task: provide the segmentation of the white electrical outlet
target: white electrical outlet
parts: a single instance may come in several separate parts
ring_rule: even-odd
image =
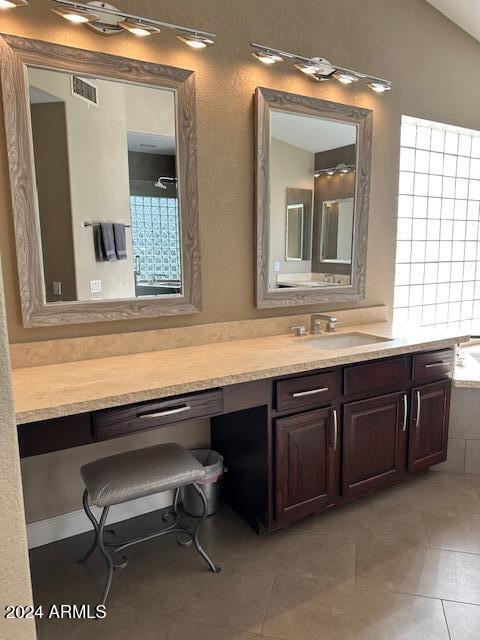
[[[91,294],[100,293],[101,293],[102,289],[102,281],[100,280],[91,280],[90,283],[90,290]]]
[[[53,295],[60,296],[62,293],[62,283],[59,281],[53,281],[52,285],[53,289]]]
[[[281,265],[280,261],[275,261],[274,266],[274,271],[275,273],[279,273],[281,269]]]

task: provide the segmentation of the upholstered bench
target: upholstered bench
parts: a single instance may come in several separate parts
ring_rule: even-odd
[[[199,530],[207,514],[207,500],[197,481],[202,479],[205,474],[204,468],[191,453],[178,444],[168,443],[123,453],[99,459],[83,466],[80,471],[86,487],[83,496],[83,505],[87,516],[94,526],[95,538],[90,548],[80,562],[86,562],[97,546],[107,563],[107,574],[104,589],[99,604],[105,605],[111,587],[114,568],[122,568],[126,566],[126,558],[120,563],[114,564],[115,555],[129,547],[144,541],[170,533],[184,534],[187,538],[185,545],[193,542],[197,551],[214,573],[220,572],[201,545],[199,539]],[[107,542],[104,538],[106,520],[111,506],[171,489],[175,489],[173,507],[173,523],[156,532],[120,543]],[[192,484],[202,500],[204,507],[203,513],[193,529],[180,523],[178,515],[178,500],[180,487]],[[103,509],[98,522],[90,508],[89,503]]]

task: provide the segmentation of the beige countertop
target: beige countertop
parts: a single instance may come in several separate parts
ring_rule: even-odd
[[[301,337],[281,335],[208,344],[89,360],[14,369],[12,372],[17,423],[25,423],[165,397],[243,382],[426,350],[446,347],[468,340],[468,336],[458,331],[440,331],[419,329],[404,335],[393,329],[391,324],[384,322],[347,327],[337,330],[337,334],[354,332],[371,334],[392,340],[369,345],[329,350],[315,346],[315,336]]]

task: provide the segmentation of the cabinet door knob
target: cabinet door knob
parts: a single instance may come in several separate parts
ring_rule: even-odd
[[[407,394],[403,394],[403,432],[407,431],[406,430],[407,424],[407,415],[408,409],[407,398]]]

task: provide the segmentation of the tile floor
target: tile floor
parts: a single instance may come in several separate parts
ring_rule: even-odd
[[[290,528],[261,538],[227,509],[206,522],[203,542],[223,571],[220,575],[210,574],[193,550],[177,546],[172,536],[148,542],[129,551],[129,566],[116,573],[105,621],[39,621],[38,630],[39,640],[124,640],[340,640],[480,640],[480,477],[430,472],[338,510],[308,518]],[[31,561],[36,604],[67,603],[94,603],[103,585],[103,560],[97,555],[86,567],[76,564],[76,559],[88,545],[90,537],[86,534],[31,551]],[[158,514],[150,514],[117,526],[118,533],[151,529],[157,526]]]

